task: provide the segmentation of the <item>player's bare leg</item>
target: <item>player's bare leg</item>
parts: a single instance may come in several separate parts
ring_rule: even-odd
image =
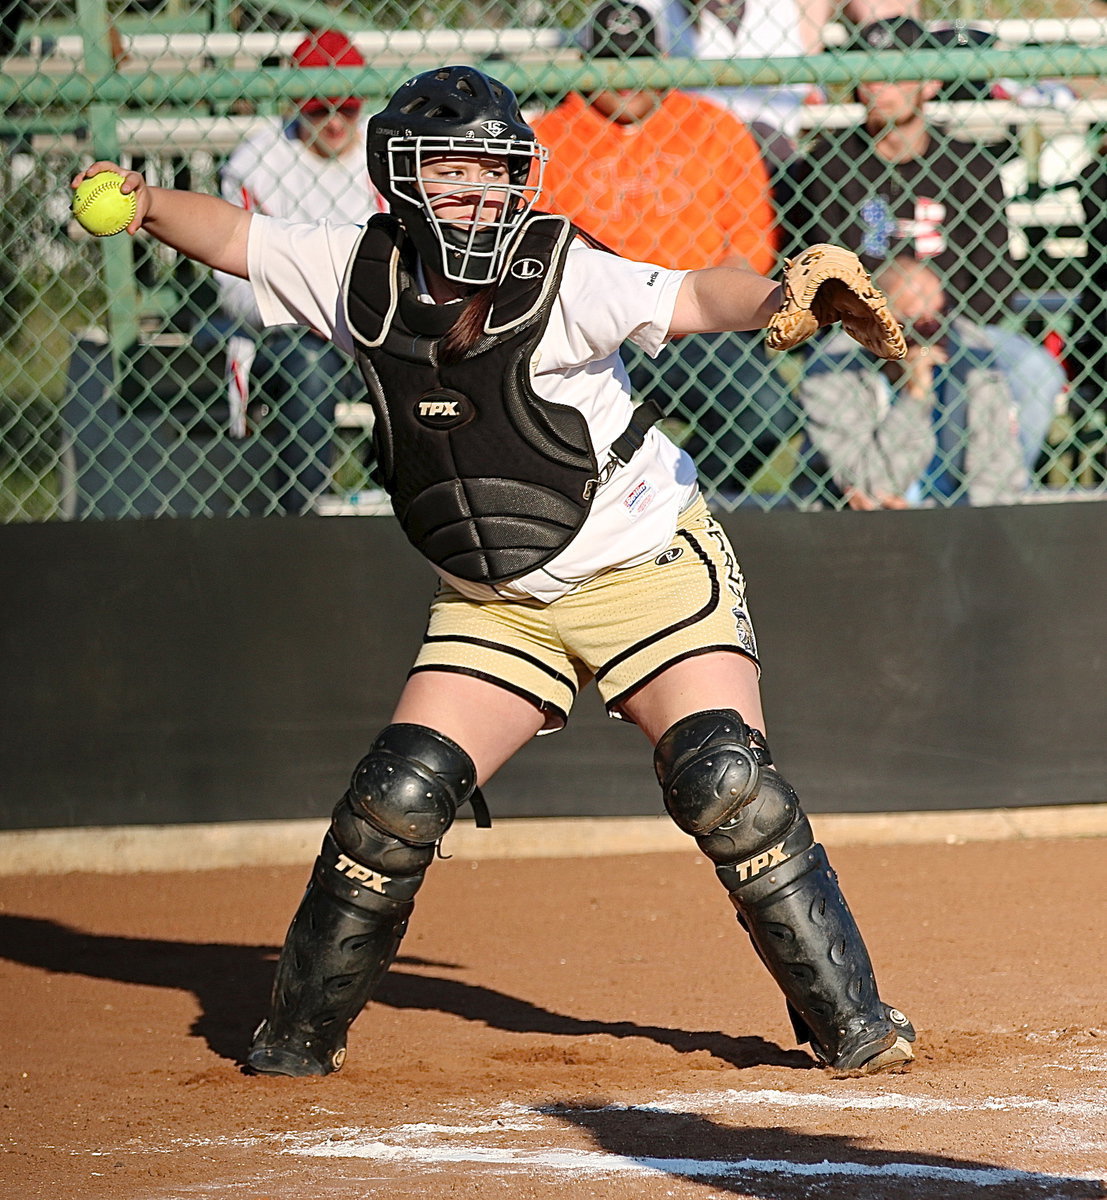
[[[718,653],[687,660],[650,681],[623,706],[655,743],[655,766],[668,811],[680,828],[692,835],[715,868],[754,947],[783,992],[798,1040],[810,1043],[818,1061],[836,1070],[870,1072],[904,1067],[911,1059],[915,1031],[903,1014],[880,1000],[869,954],[822,847],[815,839],[795,792],[774,768],[765,735],[739,713],[761,714],[755,667],[739,655]]]

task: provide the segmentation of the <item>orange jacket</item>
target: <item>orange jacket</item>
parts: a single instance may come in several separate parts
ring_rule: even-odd
[[[623,256],[672,268],[700,268],[717,264],[731,255],[744,255],[753,270],[769,274],[774,264],[775,231],[768,176],[754,139],[739,120],[706,98],[675,91],[667,93],[659,107],[640,124],[622,125],[603,117],[576,94],[570,94],[558,107],[531,123],[539,140],[551,153],[538,206],[567,216]]]

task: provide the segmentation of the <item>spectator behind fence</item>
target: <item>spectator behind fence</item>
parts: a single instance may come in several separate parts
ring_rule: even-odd
[[[768,273],[775,263],[775,228],[767,172],[755,141],[743,124],[708,99],[683,92],[637,89],[568,95],[560,105],[533,122],[537,137],[551,151],[544,182],[546,206],[572,219],[619,254],[668,268],[698,268],[726,264]],[[726,333],[687,337],[663,350],[656,367],[637,357],[629,364],[635,389],[655,393],[662,406],[675,402],[695,427],[687,446],[707,481],[728,491],[747,486],[755,471],[790,430],[789,397],[757,335]],[[585,39],[587,52],[596,57],[654,56],[665,51],[658,27],[641,4],[607,2],[595,10]]]
[[[856,509],[899,508],[928,503],[989,505],[1015,502],[1026,488],[1027,474],[1020,451],[1014,401],[989,339],[972,320],[949,314],[939,276],[931,267],[905,253],[876,269],[873,282],[884,292],[909,344],[905,360],[878,363],[848,338],[835,333],[824,340],[809,360],[798,390],[808,419],[807,481]]]
[[[670,52],[676,57],[706,60],[789,58],[813,55],[823,52],[826,26],[837,17],[855,27],[885,18],[917,14],[918,0],[848,0],[842,5],[833,0],[645,0],[651,11],[657,10],[671,32]],[[767,159],[774,166],[786,164],[796,152],[795,140],[800,133],[803,104],[822,97],[809,83],[718,87],[706,91],[743,121],[758,140]]]
[[[1017,285],[1004,192],[996,160],[979,146],[945,137],[928,122],[927,105],[942,85],[934,81],[859,83],[856,93],[866,113],[862,126],[828,133],[817,138],[806,156],[795,164],[786,221],[788,252],[819,241],[835,242],[856,251],[870,269],[905,250],[936,268],[954,314],[973,318],[983,325],[1018,405],[1024,462],[1032,469],[1041,452],[1064,380],[1063,369],[1049,353],[1026,336],[998,324],[1009,317]],[[932,49],[938,45],[915,20],[902,18],[871,23],[859,30],[851,50]]]
[[[1100,473],[1107,472],[1107,460],[1103,446],[1104,421],[1107,416],[1107,136],[1100,143],[1078,178],[1080,199],[1085,221],[1084,281],[1076,317],[1076,340],[1068,360],[1080,404],[1072,416],[1083,423],[1092,418],[1093,428],[1081,434],[1083,440],[1098,448]]]
[[[272,413],[265,433],[275,445],[278,462],[270,482],[277,507],[288,513],[306,513],[329,484],[336,400],[360,398],[363,389],[354,364],[313,331],[294,327],[271,329],[258,338],[261,322],[249,282],[216,272],[224,310],[240,324],[241,333],[231,338],[228,379],[233,433],[245,435],[247,402],[264,404]],[[307,99],[288,123],[276,120],[238,145],[222,171],[221,188],[224,199],[248,210],[297,221],[314,222],[325,219],[362,224],[386,206],[368,180],[361,102],[349,96]],[[364,58],[343,33],[328,30],[308,37],[293,50],[292,63],[306,69],[364,65]]]

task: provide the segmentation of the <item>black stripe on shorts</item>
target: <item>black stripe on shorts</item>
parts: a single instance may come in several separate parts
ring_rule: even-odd
[[[711,583],[711,593],[709,601],[698,611],[622,651],[596,671],[595,676],[598,681],[617,666],[640,651],[680,630],[688,627],[702,620],[718,606],[721,593],[721,586],[712,562],[691,534],[684,530],[678,530],[679,536],[685,539],[696,554],[707,568]]]
[[[471,668],[447,664],[427,664],[413,667],[408,674],[409,678],[415,674],[430,671],[451,672],[482,680],[520,697],[530,703],[542,713],[555,713],[565,725],[568,721],[568,713],[557,706],[522,688],[514,685],[496,676]]]
[[[569,689],[572,695],[577,695],[577,681],[569,679],[556,669],[538,658],[516,648],[468,635],[440,634],[424,638],[424,644],[447,642],[456,642],[471,645],[512,656],[537,668]]]

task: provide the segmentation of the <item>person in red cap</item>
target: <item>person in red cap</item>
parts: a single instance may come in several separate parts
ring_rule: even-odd
[[[251,287],[246,281],[216,272],[224,311],[236,322],[239,331],[229,339],[228,388],[232,435],[245,435],[247,403],[273,447],[273,463],[264,480],[264,512],[311,512],[330,482],[335,402],[360,398],[362,389],[356,367],[313,331],[293,328],[271,329],[264,334]],[[291,119],[269,121],[235,148],[221,172],[222,197],[245,210],[302,222],[332,221],[361,224],[387,207],[368,177],[361,100],[348,96],[313,96],[300,104]],[[365,65],[364,57],[344,33],[330,30],[307,35],[292,51],[292,64],[308,70]]]
[[[341,157],[359,138],[358,123],[361,111],[361,101],[355,97],[308,98],[299,108],[299,135],[312,151],[322,157]],[[293,51],[292,62],[299,67],[310,68],[365,66],[365,60],[354,44],[340,31],[328,30],[308,36]]]

